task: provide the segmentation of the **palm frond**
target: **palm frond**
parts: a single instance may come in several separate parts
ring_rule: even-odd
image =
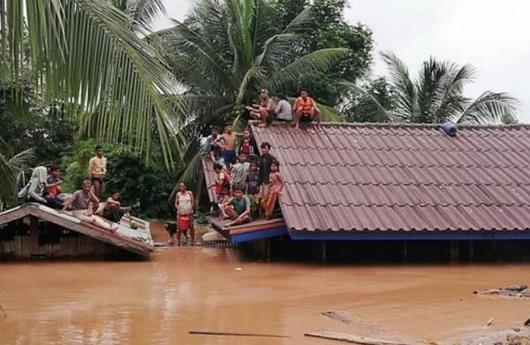
[[[97,113],[97,120],[94,127],[87,127],[93,134],[112,142],[126,142],[149,156],[153,133],[158,134],[167,165],[171,160],[170,142],[166,126],[166,111],[161,95],[174,93],[176,82],[154,49],[136,35],[130,28],[127,17],[110,3],[102,0],[67,0],[35,1],[7,0],[0,2],[0,38],[9,53],[9,59],[0,61],[0,70],[8,69],[15,78],[20,74],[25,58],[30,57],[36,92],[44,96],[48,100],[61,100],[67,104],[67,113],[75,120],[79,114],[87,114],[85,124],[94,124],[90,119],[92,114]],[[24,32],[27,26],[29,48],[28,55],[24,49]],[[178,111],[185,112],[185,104],[181,104]]]
[[[330,107],[320,103],[317,103],[321,114],[321,120],[325,122],[343,122],[344,118],[332,107]]]
[[[127,5],[125,10],[125,14],[129,17],[135,30],[141,29],[145,30],[149,30],[150,25],[155,17],[160,14],[166,14],[165,7],[162,0],[128,0]]]
[[[451,119],[458,123],[470,123],[474,124],[493,123],[498,123],[501,121],[502,117],[508,114],[512,115],[516,112],[518,101],[507,93],[500,93],[489,91],[487,91],[482,94],[465,109],[459,117]]]
[[[282,84],[300,80],[306,74],[314,72],[325,72],[335,63],[348,54],[351,50],[343,48],[327,48],[325,49],[321,49],[305,55],[299,58],[276,72],[269,81],[268,83],[271,89],[280,88]]]
[[[438,123],[447,119],[456,117],[462,110],[462,104],[467,104],[470,100],[463,95],[463,88],[465,84],[472,82],[475,74],[476,73],[474,67],[470,65],[465,65],[459,68],[455,64],[454,66],[446,77],[444,83],[444,91],[439,103],[435,107],[434,112]]]
[[[379,122],[388,122],[392,120],[392,114],[391,109],[387,109],[380,103],[378,99],[358,86],[354,83],[347,81],[339,81],[337,84],[338,86],[343,87],[349,90],[354,93],[360,94],[368,100],[368,105],[365,110],[366,114],[366,118],[375,118]]]
[[[2,182],[0,186],[0,201],[5,202],[9,202],[15,200],[17,189],[17,177],[20,171],[21,171],[25,168],[27,163],[34,157],[34,149],[28,149],[17,154],[12,157],[8,157],[0,152],[0,178]]]
[[[417,115],[417,91],[410,77],[408,69],[404,63],[394,54],[390,52],[381,52],[380,54],[389,69],[391,83],[395,89],[396,93],[396,108],[394,111],[394,117],[395,117],[402,121],[409,122],[415,122]]]

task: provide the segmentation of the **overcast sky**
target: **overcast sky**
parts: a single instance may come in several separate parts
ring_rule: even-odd
[[[432,56],[462,64],[469,63],[477,68],[477,81],[466,88],[466,95],[475,97],[485,90],[509,92],[521,101],[519,117],[522,122],[530,123],[530,0],[506,0],[502,1],[484,0],[438,0],[434,1],[416,0],[349,0],[350,6],[346,12],[346,19],[352,23],[362,22],[373,30],[376,51],[391,50],[406,62],[412,72],[417,71],[422,61]],[[190,9],[194,0],[164,0],[169,18],[182,19]],[[385,74],[385,69],[377,55],[373,67],[373,73],[377,75]],[[170,22],[165,18],[160,18],[155,24],[155,29],[167,27]]]

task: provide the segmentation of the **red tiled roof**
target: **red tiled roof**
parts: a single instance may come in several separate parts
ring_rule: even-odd
[[[264,129],[252,128],[258,143],[266,141],[272,144],[272,153],[281,163],[280,171],[288,184],[280,200],[283,215],[290,231],[425,231],[530,230],[530,126],[459,126],[457,137],[449,137],[435,125],[369,124],[325,124],[323,131],[293,129],[285,126],[275,126]]]

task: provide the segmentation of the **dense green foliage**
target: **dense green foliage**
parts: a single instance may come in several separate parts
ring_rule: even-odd
[[[101,137],[110,142],[126,143],[148,156],[155,134],[167,161],[170,157],[170,142],[175,135],[173,125],[168,117],[168,99],[161,96],[175,93],[175,81],[156,51],[137,35],[131,23],[132,18],[105,0],[47,0],[43,1],[21,0],[0,0],[0,89],[10,84],[21,99],[29,84],[34,95],[49,104],[60,102],[65,108],[65,114],[89,135]],[[176,97],[171,108],[184,114],[184,106]]]
[[[395,93],[393,87],[389,85],[385,78],[376,78],[359,87],[352,88],[351,93],[348,98],[348,102],[343,107],[342,111],[347,122],[388,122],[392,119],[388,118],[387,109],[393,109],[395,106]]]
[[[162,159],[160,151],[152,153],[152,161],[147,164],[141,155],[124,146],[108,144],[103,144],[108,163],[108,169],[106,183],[107,195],[113,191],[120,191],[123,205],[132,205],[139,202],[138,208],[133,211],[136,215],[149,218],[165,217],[169,215],[171,210],[167,204],[167,200],[176,180],[175,174],[167,171],[163,165],[159,163]],[[65,157],[62,164],[65,177],[64,190],[70,192],[78,190],[82,180],[87,178],[88,160],[94,156],[94,148],[98,143],[94,138],[77,143],[74,155]]]

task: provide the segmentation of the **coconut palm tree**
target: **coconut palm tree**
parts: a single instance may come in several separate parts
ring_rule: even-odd
[[[296,43],[304,38],[299,34],[306,32],[310,27],[312,19],[308,11],[304,11],[285,27],[279,27],[273,10],[265,0],[200,0],[195,5],[190,16],[184,22],[174,21],[174,27],[154,34],[150,37],[162,51],[178,79],[186,89],[186,94],[191,113],[198,116],[204,124],[207,117],[230,119],[239,114],[241,107],[256,97],[260,88],[267,88],[271,91],[280,90],[291,83],[296,84],[306,72],[326,70],[332,64],[347,53],[347,49],[324,49],[303,56],[296,50]]]
[[[59,102],[66,105],[66,112],[72,120],[79,121],[88,133],[110,141],[126,143],[149,155],[153,134],[157,134],[167,163],[169,162],[171,135],[167,133],[170,125],[166,95],[175,93],[175,81],[156,51],[132,30],[131,23],[140,25],[145,18],[150,18],[160,1],[147,1],[154,6],[141,7],[141,1],[135,1],[137,16],[124,13],[105,0],[2,0],[0,4],[0,85],[23,85],[20,81],[25,70],[31,70],[32,89],[48,103]],[[172,105],[174,110],[184,113],[185,105],[177,101]]]
[[[195,136],[211,124],[221,124],[232,121],[241,126],[246,121],[240,121],[243,105],[254,103],[260,89],[265,88],[272,93],[285,89],[291,85],[298,85],[304,73],[326,70],[335,62],[348,53],[348,49],[323,49],[304,55],[297,48],[305,33],[311,28],[312,20],[309,11],[304,11],[284,27],[280,26],[274,11],[266,0],[199,0],[195,5],[190,16],[184,21],[174,21],[175,27],[152,34],[148,39],[160,49],[184,88],[190,114],[186,119],[188,135]],[[322,106],[324,119],[339,119],[329,108]],[[197,165],[201,161],[191,154],[191,163],[188,172],[198,172]]]
[[[381,55],[389,70],[390,83],[394,91],[395,100],[393,109],[387,109],[387,116],[394,121],[425,123],[437,123],[450,120],[456,123],[470,123],[474,124],[489,123],[498,123],[509,114],[513,116],[518,101],[506,93],[487,91],[483,92],[477,99],[467,98],[463,93],[464,86],[473,81],[475,74],[474,68],[469,65],[460,66],[456,64],[431,58],[423,63],[417,78],[413,80],[406,65],[395,54],[384,51]]]

